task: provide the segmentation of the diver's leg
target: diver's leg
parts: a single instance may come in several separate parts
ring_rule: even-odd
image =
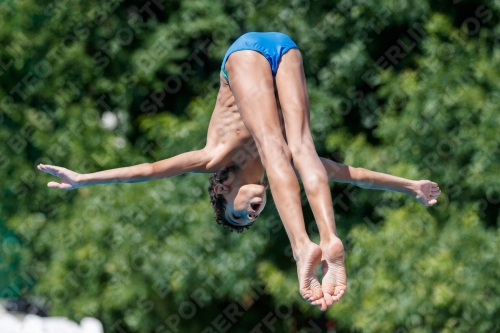
[[[297,264],[301,295],[310,302],[315,302],[324,310],[326,306],[316,274],[316,268],[321,259],[321,249],[309,240],[305,229],[300,198],[300,188],[294,171],[291,165],[290,152],[281,132],[280,124],[271,70],[268,62],[264,56],[254,51],[247,50],[233,53],[229,58],[225,67],[229,77],[230,85],[243,121],[255,140],[259,153],[266,170],[275,203],[291,243],[293,254]]]
[[[316,151],[310,130],[310,116],[309,101],[301,54],[298,49],[291,49],[282,56],[276,75],[276,82],[279,99],[283,114],[287,139],[294,164],[300,175],[320,232],[324,274],[322,285],[325,298],[328,305],[340,299],[347,286],[343,246],[336,233],[332,200],[327,173]]]

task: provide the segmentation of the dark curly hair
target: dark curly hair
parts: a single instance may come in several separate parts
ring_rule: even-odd
[[[210,197],[210,203],[214,210],[215,215],[214,217],[217,223],[222,226],[227,230],[231,231],[235,231],[238,233],[242,233],[244,230],[249,228],[251,224],[244,226],[239,226],[232,223],[225,218],[225,214],[227,201],[222,194],[215,193],[214,189],[216,185],[221,184],[226,180],[227,180],[231,172],[235,170],[238,166],[229,166],[215,173],[212,173],[209,178],[209,185],[208,190]]]

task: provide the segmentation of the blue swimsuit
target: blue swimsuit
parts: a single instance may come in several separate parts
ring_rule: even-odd
[[[250,32],[242,35],[233,43],[227,51],[224,57],[221,68],[224,77],[229,81],[227,74],[224,68],[228,58],[233,52],[244,50],[253,50],[262,54],[268,61],[271,67],[273,78],[275,78],[279,62],[284,53],[293,48],[298,48],[298,46],[294,43],[290,37],[282,33],[276,32]]]

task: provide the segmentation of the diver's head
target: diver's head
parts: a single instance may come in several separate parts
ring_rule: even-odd
[[[266,194],[266,190],[268,186],[266,183],[256,184],[244,184],[239,177],[242,173],[236,172],[238,167],[234,166],[230,166],[218,172],[211,174],[209,179],[210,183],[208,189],[210,196],[210,201],[215,213],[215,220],[226,229],[240,233],[249,228],[258,217],[264,208],[267,200]]]

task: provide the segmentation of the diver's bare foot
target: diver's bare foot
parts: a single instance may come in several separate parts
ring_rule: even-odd
[[[431,206],[437,203],[437,198],[441,192],[437,184],[428,180],[420,180],[418,181],[414,181],[412,187],[413,187],[414,195],[418,202],[425,206]]]
[[[321,241],[320,246],[322,250],[322,275],[323,273],[322,286],[323,296],[327,305],[330,306],[335,302],[339,301],[343,294],[347,288],[347,282],[346,271],[344,261],[344,248],[340,238],[334,237],[328,241],[322,242]]]
[[[327,308],[323,295],[321,285],[318,279],[316,271],[317,267],[321,261],[322,255],[321,249],[317,244],[310,242],[306,245],[302,246],[298,252],[295,259],[297,264],[297,270],[299,282],[300,293],[302,297],[312,304],[318,305],[323,312]]]

